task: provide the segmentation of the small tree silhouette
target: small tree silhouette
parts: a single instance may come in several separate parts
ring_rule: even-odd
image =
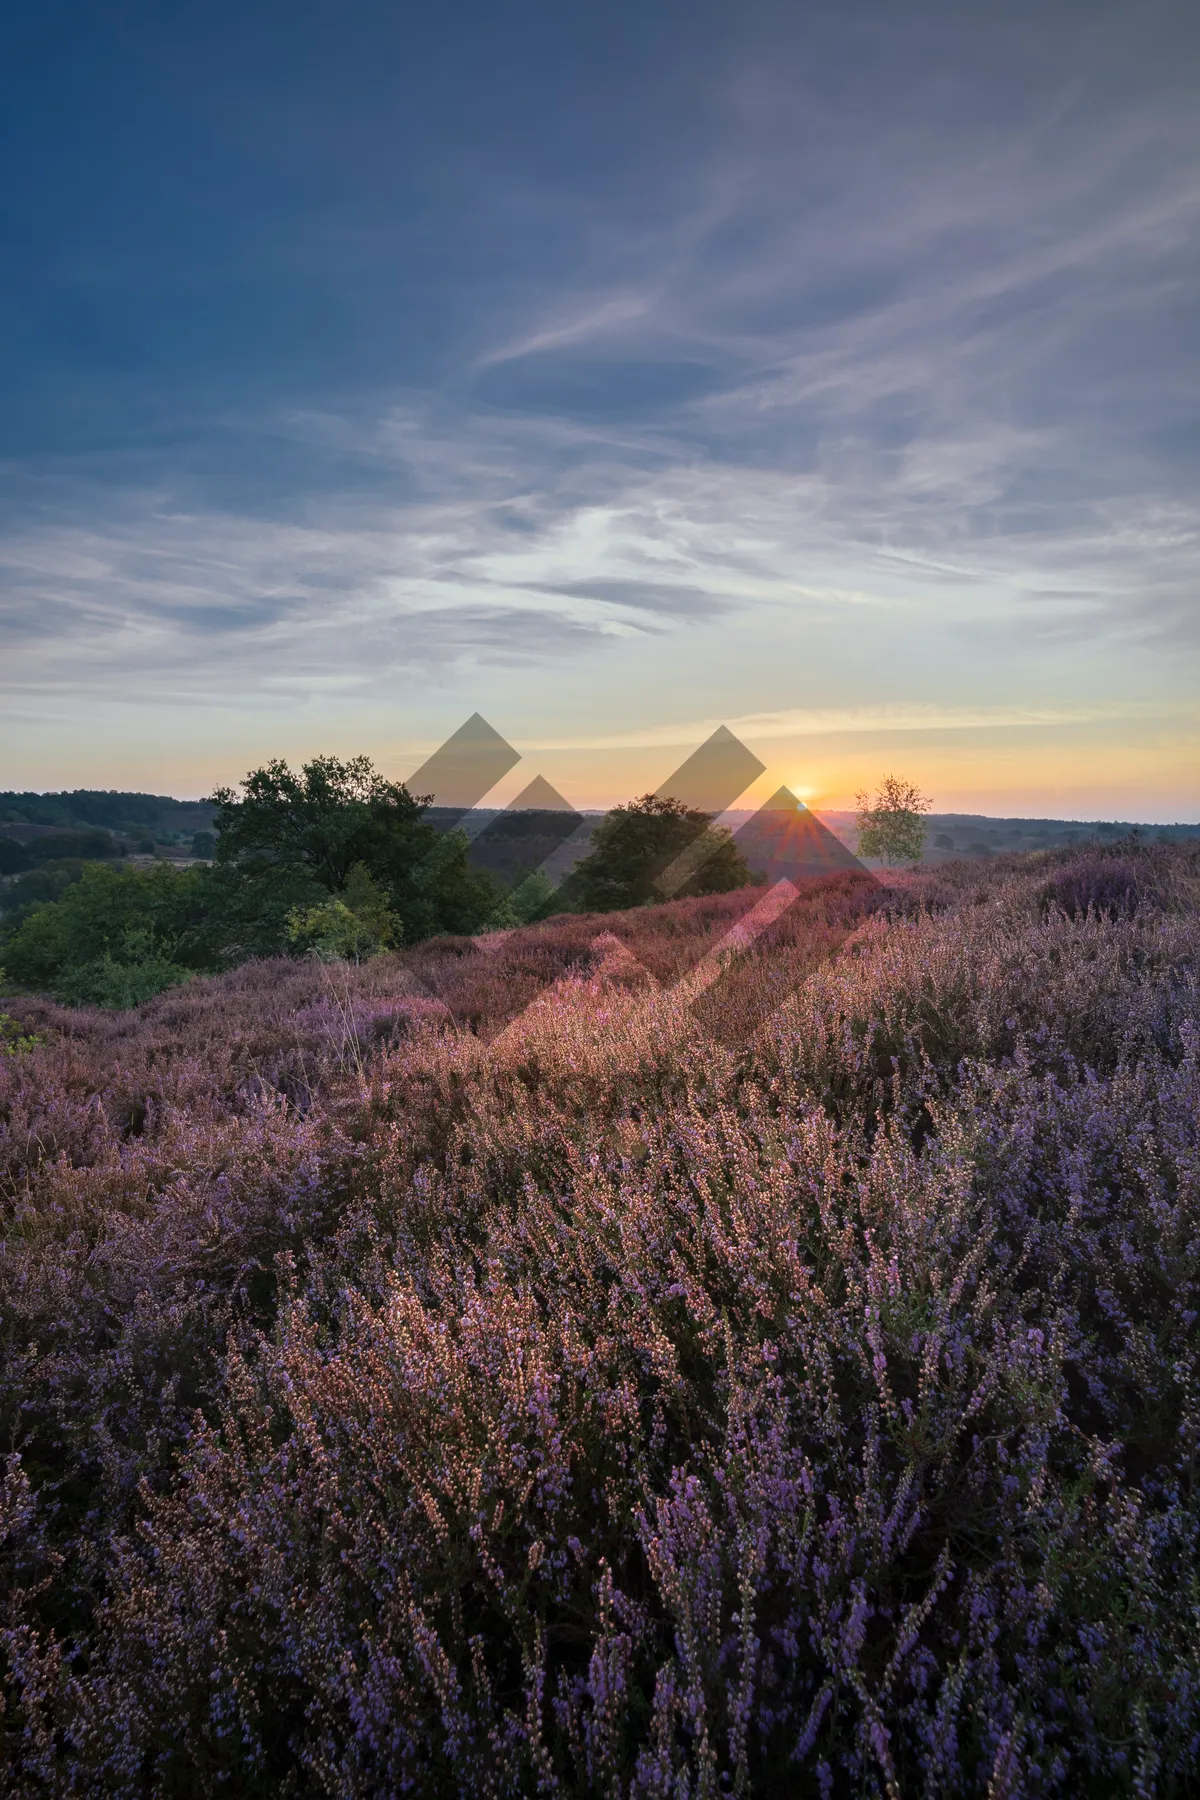
[[[868,791],[860,792],[856,798],[859,833],[858,852],[860,856],[879,858],[889,864],[920,861],[922,855],[927,828],[921,815],[931,810],[932,801],[923,795],[914,783],[891,775],[882,777],[873,800]]]

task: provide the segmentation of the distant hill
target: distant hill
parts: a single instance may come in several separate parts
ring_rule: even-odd
[[[50,863],[152,854],[178,860],[211,856],[214,809],[209,803],[135,792],[82,789],[52,793],[0,792],[0,884]],[[544,864],[558,881],[587,853],[592,832],[605,813],[476,807],[470,810],[430,808],[430,821],[444,830],[460,824],[472,839],[474,861],[509,882]],[[928,866],[955,859],[1119,839],[1135,831],[1148,840],[1172,841],[1200,836],[1200,824],[1150,825],[1132,822],[1013,818],[948,813],[929,815],[925,861]],[[747,809],[728,813],[725,820],[741,835],[752,866],[773,866],[781,820],[772,814],[768,822],[772,845],[759,844],[767,811]],[[851,854],[857,850],[857,828],[853,812],[819,811],[814,817]],[[820,855],[826,861],[839,853],[828,839]],[[792,819],[786,829],[793,837],[799,826]]]
[[[1200,837],[1200,824],[1157,825],[1133,822],[1014,818],[949,813],[927,815],[926,866],[967,857],[986,858],[997,854],[1066,847],[1074,843],[1117,841],[1135,832],[1147,841],[1173,841]],[[590,834],[605,815],[599,811],[568,815],[573,827],[559,814],[532,812],[513,814],[479,806],[466,813],[430,809],[430,820],[444,828],[459,824],[471,835],[477,862],[503,875],[539,865],[559,844],[562,852],[554,857],[558,877],[588,852]],[[778,796],[763,809],[738,809],[725,814],[725,822],[735,831],[752,867],[767,866],[777,859],[779,845],[758,842],[765,835],[773,840],[780,832]],[[857,816],[851,812],[820,810],[814,816],[850,853],[857,851]],[[793,820],[786,829],[793,835],[797,828]]]
[[[78,878],[84,863],[121,857],[157,856],[179,861],[212,855],[211,828],[215,809],[203,801],[183,801],[167,796],[100,790],[78,790],[55,793],[0,792],[0,909],[57,896],[64,884]]]
[[[109,790],[79,790],[50,793],[0,792],[0,826],[9,836],[20,836],[22,826],[63,829],[100,828],[117,834],[135,834],[149,832],[162,841],[210,829],[215,809],[204,801],[183,801],[167,796]]]
[[[1116,841],[1135,832],[1147,841],[1174,841],[1200,837],[1200,824],[1155,825],[1126,821],[1089,821],[1025,818],[997,818],[992,816],[948,813],[927,815],[926,864],[931,865],[968,856],[985,857],[996,854],[1065,847],[1073,843]],[[852,850],[858,845],[855,813],[832,811],[819,813],[822,820]]]

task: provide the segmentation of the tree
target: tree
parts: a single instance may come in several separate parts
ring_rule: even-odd
[[[857,850],[861,856],[881,859],[889,864],[920,861],[927,828],[921,815],[931,810],[932,801],[925,797],[912,782],[888,774],[880,781],[874,800],[866,790],[857,795],[859,837]]]
[[[591,852],[574,870],[564,885],[566,898],[580,910],[601,911],[622,910],[668,898],[658,883],[670,868],[691,848],[696,865],[685,881],[670,889],[670,898],[732,891],[750,884],[752,876],[739,849],[727,830],[712,830],[710,815],[676,800],[649,794],[610,811],[593,835]],[[701,847],[698,840],[707,833],[712,847]]]
[[[295,772],[281,758],[249,773],[241,783],[241,798],[231,787],[218,788],[212,796],[218,862],[248,869],[283,868],[303,871],[330,893],[340,890],[355,863],[373,869],[382,862],[396,863],[407,851],[422,855],[431,848],[432,828],[421,821],[425,803],[413,797],[403,783],[387,782],[364,755],[346,761],[321,755]]]
[[[346,761],[321,755],[295,772],[278,758],[246,776],[239,795],[227,786],[214,792],[217,870],[234,871],[264,892],[264,904],[282,877],[296,890],[279,920],[286,944],[286,915],[298,906],[321,904],[322,895],[339,895],[355,865],[360,865],[386,895],[388,906],[403,919],[410,942],[440,931],[467,933],[482,927],[499,898],[491,877],[471,865],[467,840],[461,831],[439,833],[423,816],[430,799],[411,795],[404,784],[387,781],[364,755]]]

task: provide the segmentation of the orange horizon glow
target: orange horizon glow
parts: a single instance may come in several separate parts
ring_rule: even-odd
[[[1126,720],[1115,730],[1100,723],[972,730],[841,733],[800,738],[757,738],[748,731],[743,739],[767,770],[734,804],[735,810],[755,806],[784,784],[814,811],[852,812],[858,791],[873,788],[884,773],[912,779],[931,799],[936,813],[972,813],[984,816],[1171,823],[1200,822],[1200,723],[1179,719],[1167,724]],[[243,775],[275,754],[296,765],[322,752],[348,756],[364,750],[390,779],[408,779],[436,745],[414,747],[368,733],[360,736],[342,727],[301,738],[292,727],[277,744],[256,743],[251,732],[224,742],[219,757],[197,747],[153,758],[112,750],[102,757],[56,756],[24,771],[18,758],[9,757],[0,778],[5,789],[51,791],[81,787],[164,793],[194,800]],[[512,734],[522,759],[485,799],[484,805],[507,805],[535,775],[543,775],[571,805],[583,811],[603,810],[658,787],[702,739],[628,746],[527,748]]]

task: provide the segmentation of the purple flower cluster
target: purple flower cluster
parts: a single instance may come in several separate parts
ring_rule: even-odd
[[[482,948],[456,939],[350,970],[268,963],[175,990],[128,1016],[8,1001],[40,1043],[0,1062],[0,1404],[9,1452],[0,1491],[0,1755],[12,1795],[594,1795],[616,1800],[742,1795],[1186,1795],[1200,1777],[1200,864],[1188,850],[1131,847],[1121,905],[1065,903],[1091,879],[1059,858],[1007,859],[904,878],[870,896],[831,883],[683,1006],[682,985],[750,901],[730,894],[603,921],[555,920]]]

